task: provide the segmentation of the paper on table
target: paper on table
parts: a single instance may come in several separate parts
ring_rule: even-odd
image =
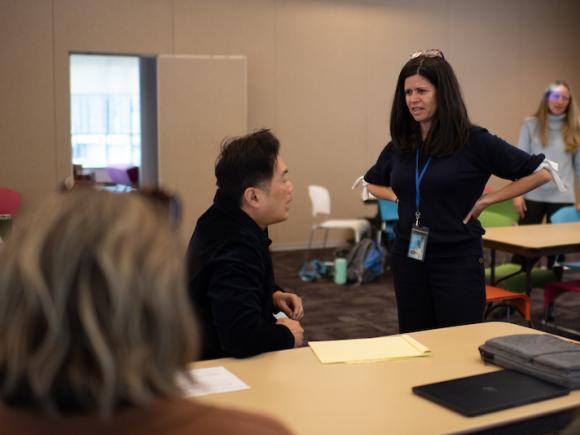
[[[201,396],[211,394],[228,392],[249,389],[250,387],[229,371],[224,366],[192,369],[190,372],[193,377],[195,382],[191,384],[181,377],[178,381],[184,393],[185,397]]]
[[[410,335],[405,335],[378,337],[374,338],[330,341],[309,342],[309,345],[322,364],[333,363],[354,363],[369,362],[402,358],[428,356],[432,353],[428,348],[414,339]]]

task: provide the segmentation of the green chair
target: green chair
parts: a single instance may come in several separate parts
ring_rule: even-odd
[[[489,210],[489,207],[481,213],[478,219],[483,228],[503,227],[515,225],[515,220],[510,217],[500,213]]]
[[[506,200],[491,205],[487,207],[486,211],[496,213],[506,217],[510,218],[512,222],[510,225],[513,225],[513,223],[518,221],[519,217],[513,205],[512,200]],[[505,224],[501,226],[506,226]]]
[[[510,262],[495,266],[495,276],[496,284],[500,284],[505,289],[513,292],[524,293],[526,290],[526,277],[522,270],[522,266]],[[489,207],[483,211],[479,218],[481,225],[485,228],[513,226],[515,223],[515,219],[503,214],[493,211]],[[559,274],[552,269],[542,269],[534,266],[531,273],[532,285],[533,288],[543,288],[548,282],[559,281]],[[486,281],[489,283],[491,279],[491,268],[486,268],[485,273]]]
[[[522,266],[517,264],[510,263],[506,263],[495,267],[495,273],[496,283],[502,285],[500,286],[513,292],[522,293],[526,292],[526,277],[522,270]],[[552,269],[542,269],[537,267],[533,267],[531,276],[533,288],[543,288],[548,283],[560,280],[557,272]],[[489,282],[491,275],[491,268],[486,268],[485,273],[486,281]]]

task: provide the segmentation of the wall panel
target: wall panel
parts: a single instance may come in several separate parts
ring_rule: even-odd
[[[175,53],[188,54],[206,54],[245,55],[248,60],[248,130],[267,127],[276,128],[276,108],[274,96],[276,91],[275,63],[276,57],[276,40],[275,36],[276,16],[276,2],[271,0],[216,0],[212,1],[190,0],[175,0]]]
[[[214,166],[220,143],[226,136],[244,134],[247,128],[247,63],[244,57],[231,57],[189,56],[161,56],[158,61],[158,77],[159,145],[159,179],[162,184],[175,190],[182,202],[182,215],[181,233],[185,242],[189,240],[194,228],[197,217],[206,210],[212,201],[215,190]]]
[[[52,190],[57,182],[55,159],[55,123],[54,100],[52,5],[50,0],[1,0],[0,5],[0,186],[12,188],[19,191],[22,196],[22,210],[27,209],[40,200],[47,190]]]
[[[0,0],[0,28],[2,56],[0,74],[0,144],[3,153],[0,180],[24,192],[26,204],[34,202],[70,171],[68,54],[72,51],[153,55],[168,54],[234,54],[248,57],[247,128],[270,127],[282,139],[282,151],[296,187],[289,222],[274,226],[271,233],[277,247],[292,246],[306,242],[311,221],[306,185],[313,183],[327,185],[333,196],[333,206],[337,217],[371,215],[375,210],[361,206],[358,194],[349,190],[351,181],[373,163],[388,137],[388,122],[392,95],[399,70],[411,52],[421,48],[442,48],[458,74],[473,120],[515,142],[523,117],[534,111],[545,84],[556,78],[568,79],[576,89],[580,84],[580,26],[580,3],[575,0],[520,0],[479,2],[456,0]],[[196,207],[205,208],[214,188],[208,186]]]
[[[365,8],[351,2],[335,1],[331,9],[326,2],[305,2],[283,1],[279,3],[277,30],[277,74],[278,80],[277,93],[278,131],[283,142],[283,150],[295,188],[290,220],[280,226],[280,232],[276,242],[283,243],[306,240],[312,219],[307,190],[308,184],[319,184],[327,187],[331,192],[333,213],[337,218],[365,214],[357,192],[351,191],[350,186],[365,168],[366,128],[366,54],[365,50],[366,32]]]

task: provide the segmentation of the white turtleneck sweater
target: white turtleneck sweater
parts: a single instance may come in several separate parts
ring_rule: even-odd
[[[562,135],[562,129],[564,114],[558,116],[552,115],[548,115],[548,146],[544,147],[541,142],[537,125],[537,118],[533,117],[527,118],[523,124],[520,133],[518,147],[524,151],[531,154],[537,154],[541,153],[545,154],[546,158],[559,164],[558,172],[560,176],[567,188],[567,192],[560,192],[555,183],[551,181],[527,193],[524,197],[529,200],[541,202],[556,203],[575,203],[574,190],[574,173],[580,182],[580,149],[573,153],[566,153],[565,146]]]

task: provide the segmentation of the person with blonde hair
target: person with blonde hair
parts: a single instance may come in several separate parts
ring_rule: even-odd
[[[562,207],[576,203],[576,208],[580,209],[580,199],[574,199],[574,176],[580,181],[580,119],[578,109],[570,85],[562,80],[557,80],[549,85],[543,95],[536,113],[524,121],[521,129],[518,146],[521,150],[531,153],[543,153],[547,158],[559,164],[559,175],[568,188],[566,192],[559,191],[555,183],[547,183],[529,192],[523,196],[519,196],[513,199],[514,207],[520,216],[519,225],[543,223],[544,218],[550,223],[550,216]]]
[[[186,365],[196,357],[198,349],[196,326],[187,297],[182,250],[169,224],[168,210],[140,194],[119,194],[79,188],[66,193],[53,194],[44,200],[35,213],[20,221],[17,230],[10,235],[0,254],[0,403],[0,433],[20,435],[46,433],[71,434],[184,434],[201,433],[224,434],[288,434],[287,430],[269,417],[212,407],[184,397],[177,379],[193,380],[188,374]]]

